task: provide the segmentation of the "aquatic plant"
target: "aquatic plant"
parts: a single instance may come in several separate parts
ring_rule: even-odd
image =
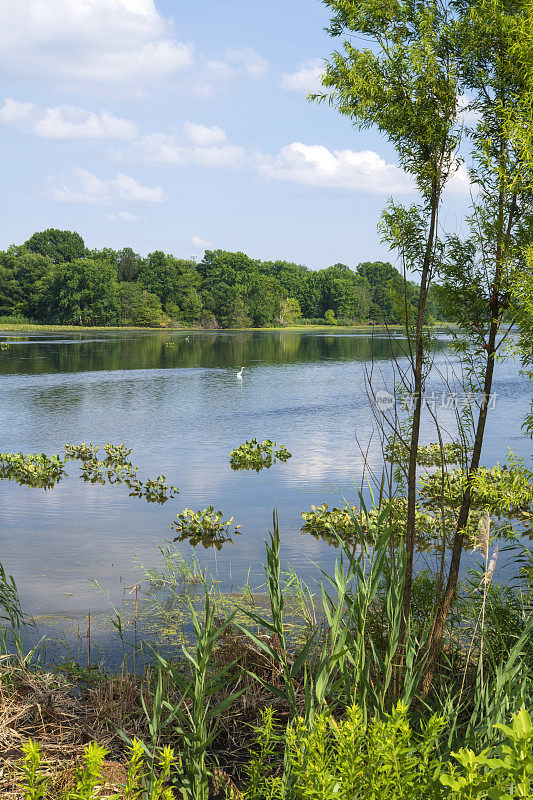
[[[105,458],[99,459],[100,446],[84,443],[77,445],[65,444],[66,455],[64,459],[57,455],[12,453],[0,453],[0,479],[11,480],[34,488],[51,489],[61,481],[66,474],[65,466],[68,461],[76,460],[81,462],[80,477],[86,482],[94,484],[125,484],[130,490],[130,496],[145,498],[147,502],[156,502],[162,504],[179,493],[179,489],[173,485],[167,484],[165,475],[160,475],[153,479],[141,480],[137,474],[139,468],[128,459],[132,451],[123,445],[104,444]]]
[[[10,480],[22,485],[38,488],[49,489],[54,487],[65,475],[65,465],[58,455],[53,455],[49,457],[45,454],[25,454],[20,453],[0,453],[0,480]]]
[[[230,465],[233,470],[253,470],[258,472],[265,468],[270,468],[272,464],[278,461],[286,462],[292,455],[284,445],[277,446],[277,442],[268,439],[260,443],[254,438],[245,442],[235,449],[230,452]]]
[[[187,541],[193,546],[200,544],[205,548],[213,546],[219,550],[225,542],[232,542],[232,536],[241,535],[240,529],[242,525],[234,525],[234,517],[224,521],[222,511],[215,512],[213,506],[209,506],[201,511],[194,511],[187,508],[177,515],[177,520],[170,526],[180,534],[172,540],[181,542]]]

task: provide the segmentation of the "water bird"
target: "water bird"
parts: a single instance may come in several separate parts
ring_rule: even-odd
[[[240,371],[237,373],[237,377],[238,379],[242,379],[242,375],[244,367],[241,367]]]
[[[185,341],[189,342],[187,341],[189,341],[189,337],[187,337],[189,336],[185,337]]]

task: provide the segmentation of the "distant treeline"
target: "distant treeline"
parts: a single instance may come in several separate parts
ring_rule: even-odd
[[[87,250],[81,236],[74,232],[51,229],[34,234],[24,245],[13,245],[0,254],[0,318],[54,324],[160,326],[180,325],[210,328],[255,327],[300,324],[400,323],[413,315],[417,300],[417,287],[408,281],[388,262],[364,262],[353,269],[340,263],[319,271],[286,261],[259,261],[239,252],[207,251],[200,262],[156,251],[143,258],[130,248]],[[442,318],[436,291],[432,289],[427,306],[427,323]]]

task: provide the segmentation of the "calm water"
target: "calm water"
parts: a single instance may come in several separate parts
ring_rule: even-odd
[[[171,536],[170,524],[180,509],[213,505],[242,525],[243,535],[216,556],[201,550],[200,555],[226,586],[243,584],[250,570],[250,581],[260,583],[263,542],[276,506],[280,515],[284,559],[306,578],[317,574],[313,562],[327,568],[336,554],[325,545],[300,534],[300,511],[320,503],[339,504],[342,494],[355,503],[354,479],[360,482],[362,471],[361,447],[367,448],[370,464],[379,469],[381,456],[365,391],[365,372],[373,349],[370,336],[360,332],[325,333],[311,332],[225,332],[30,334],[29,339],[0,352],[1,451],[62,453],[64,442],[124,443],[133,448],[133,458],[145,478],[163,474],[180,489],[180,495],[162,507],[129,497],[125,487],[90,485],[79,480],[77,463],[68,463],[70,477],[50,492],[0,483],[0,560],[17,581],[24,606],[35,613],[59,612],[69,614],[105,607],[106,601],[89,582],[96,578],[116,603],[137,578],[132,552],[148,565],[158,564],[157,545]],[[495,409],[491,414],[484,453],[486,465],[505,458],[510,445],[530,463],[531,443],[521,433],[521,424],[531,398],[531,386],[519,377],[517,364],[504,364],[497,368]],[[231,471],[227,460],[230,450],[250,437],[274,439],[288,447],[294,457],[259,474]],[[374,340],[374,374],[390,389],[391,376],[386,339]],[[443,334],[435,365],[445,368],[447,341]],[[452,426],[450,412],[444,409],[442,418]],[[235,377],[240,366],[245,366],[242,382]],[[425,441],[436,438],[426,429]]]

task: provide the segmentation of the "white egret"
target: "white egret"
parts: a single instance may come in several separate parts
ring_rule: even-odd
[[[240,371],[237,373],[237,377],[238,379],[242,379],[242,375],[244,367],[241,367]]]

